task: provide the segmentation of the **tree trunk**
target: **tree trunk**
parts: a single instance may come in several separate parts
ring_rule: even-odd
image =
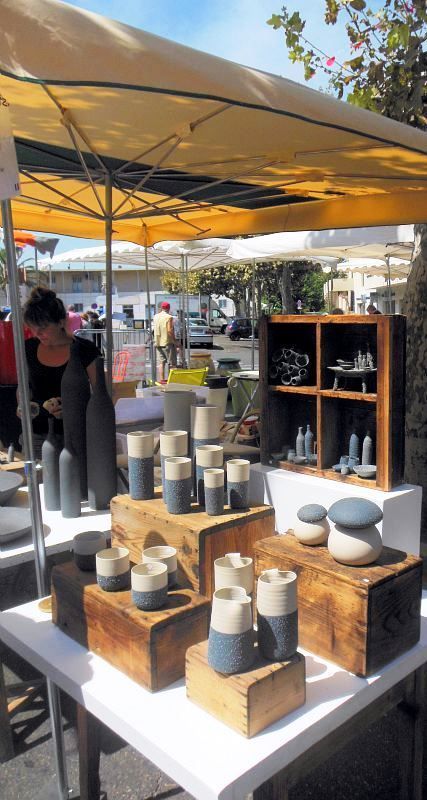
[[[284,264],[282,268],[281,273],[279,273],[279,288],[281,296],[282,304],[282,314],[289,314],[293,313],[292,297],[291,292],[291,287],[290,270],[289,265]]]
[[[411,271],[408,281],[405,295],[404,308],[407,318],[406,396],[405,480],[409,483],[421,485],[423,489],[423,501],[421,525],[422,541],[427,541],[427,383],[426,379],[427,361],[427,224],[415,225],[415,246]]]

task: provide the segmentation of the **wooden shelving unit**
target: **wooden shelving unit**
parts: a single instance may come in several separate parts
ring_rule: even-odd
[[[350,315],[317,315],[295,316],[275,315],[260,319],[260,378],[262,413],[261,459],[263,464],[272,464],[272,454],[287,446],[294,448],[299,426],[310,425],[317,442],[317,465],[298,465],[285,461],[278,463],[281,468],[358,485],[374,487],[387,491],[403,481],[404,455],[405,342],[406,336],[405,317],[398,315],[374,315],[370,316]],[[377,466],[376,480],[363,479],[354,474],[343,476],[332,469],[342,455],[348,454],[349,437],[354,430],[360,437],[360,446],[368,430],[374,441],[374,462]],[[309,355],[307,385],[285,386],[268,376],[273,354],[280,347],[294,347]],[[334,372],[327,368],[335,365],[338,358],[352,361],[359,351],[365,352],[369,348],[377,371],[367,376],[367,391],[363,394],[361,381],[343,375],[343,388],[334,389]]]

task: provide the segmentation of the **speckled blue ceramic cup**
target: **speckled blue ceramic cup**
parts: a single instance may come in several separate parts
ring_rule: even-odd
[[[220,589],[214,592],[212,603],[212,612],[208,646],[208,663],[215,670],[224,674],[231,674],[241,672],[249,668],[253,663],[255,655],[254,642],[254,634],[252,620],[251,599],[242,587],[234,586]]]
[[[101,550],[96,555],[96,566],[97,582],[101,589],[112,592],[130,588],[130,575],[129,550],[124,547],[112,547],[112,548]]]
[[[129,481],[129,493],[132,499],[137,500],[147,500],[154,498],[154,461],[153,457],[154,443],[154,437],[152,432],[133,431],[127,434],[128,459]]]
[[[224,470],[216,468],[212,469],[209,468],[204,470],[204,483],[205,505],[206,512],[208,515],[215,516],[222,514],[224,507]]]
[[[160,453],[161,469],[163,493],[163,499],[166,504],[165,473],[165,459],[173,457],[186,457],[188,454],[188,433],[184,430],[167,430],[160,433]]]
[[[217,444],[204,444],[196,447],[195,451],[196,465],[196,492],[199,505],[205,505],[205,496],[204,473],[207,468],[222,468],[223,464],[223,447]]]
[[[131,594],[132,602],[141,610],[148,611],[155,610],[162,607],[167,602],[168,580],[168,574],[166,564],[159,562],[152,562],[135,565],[131,571]]]
[[[167,568],[167,577],[168,587],[171,588],[177,584],[177,551],[174,547],[166,545],[160,545],[142,549],[142,561],[144,564],[153,563],[163,563]]]
[[[189,513],[191,509],[192,480],[191,473],[191,459],[185,457],[165,458],[165,487],[166,503],[168,512],[172,514],[182,514]]]
[[[95,571],[96,567],[96,553],[107,548],[107,533],[99,531],[86,531],[75,535],[73,539],[73,555],[76,566],[83,571]]]
[[[249,506],[249,488],[250,462],[245,459],[231,459],[226,463],[227,473],[227,491],[228,503],[231,509],[247,509]]]
[[[296,652],[298,645],[297,574],[290,571],[283,571],[276,569],[269,569],[261,573],[257,585],[257,610],[258,642],[259,650],[266,659],[282,661],[289,659]]]

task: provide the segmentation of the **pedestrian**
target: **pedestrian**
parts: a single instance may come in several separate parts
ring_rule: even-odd
[[[173,317],[170,313],[170,305],[167,301],[163,301],[159,306],[159,311],[153,318],[155,346],[160,357],[160,380],[165,381],[165,366],[167,362],[169,368],[176,367],[177,361],[177,356],[176,339],[174,331]]]
[[[82,320],[80,314],[75,311],[75,305],[69,305],[67,311],[67,327],[68,333],[73,337],[74,333],[82,328]]]
[[[96,382],[96,373],[95,360],[101,354],[93,343],[79,336],[69,334],[67,314],[63,303],[56,295],[54,291],[39,286],[32,290],[29,298],[24,307],[24,321],[34,336],[25,341],[25,349],[32,400],[32,408],[35,415],[32,420],[34,452],[36,458],[40,458],[42,444],[47,435],[49,414],[55,418],[54,428],[57,435],[61,438],[63,433],[61,402],[61,380],[70,357],[70,349],[73,342],[78,342],[78,355],[93,387]]]
[[[368,315],[377,315],[383,313],[376,308],[374,304],[369,304],[366,310]]]

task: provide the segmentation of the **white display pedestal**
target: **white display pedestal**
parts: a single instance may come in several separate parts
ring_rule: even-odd
[[[276,531],[281,534],[292,528],[299,508],[307,503],[319,503],[328,509],[336,501],[344,497],[363,497],[371,500],[381,507],[384,517],[382,522],[378,525],[385,545],[416,555],[420,554],[420,534],[422,490],[420,486],[404,484],[388,492],[339,482],[258,464],[251,465],[250,476],[250,499],[253,504],[267,503],[274,507],[276,516]]]

